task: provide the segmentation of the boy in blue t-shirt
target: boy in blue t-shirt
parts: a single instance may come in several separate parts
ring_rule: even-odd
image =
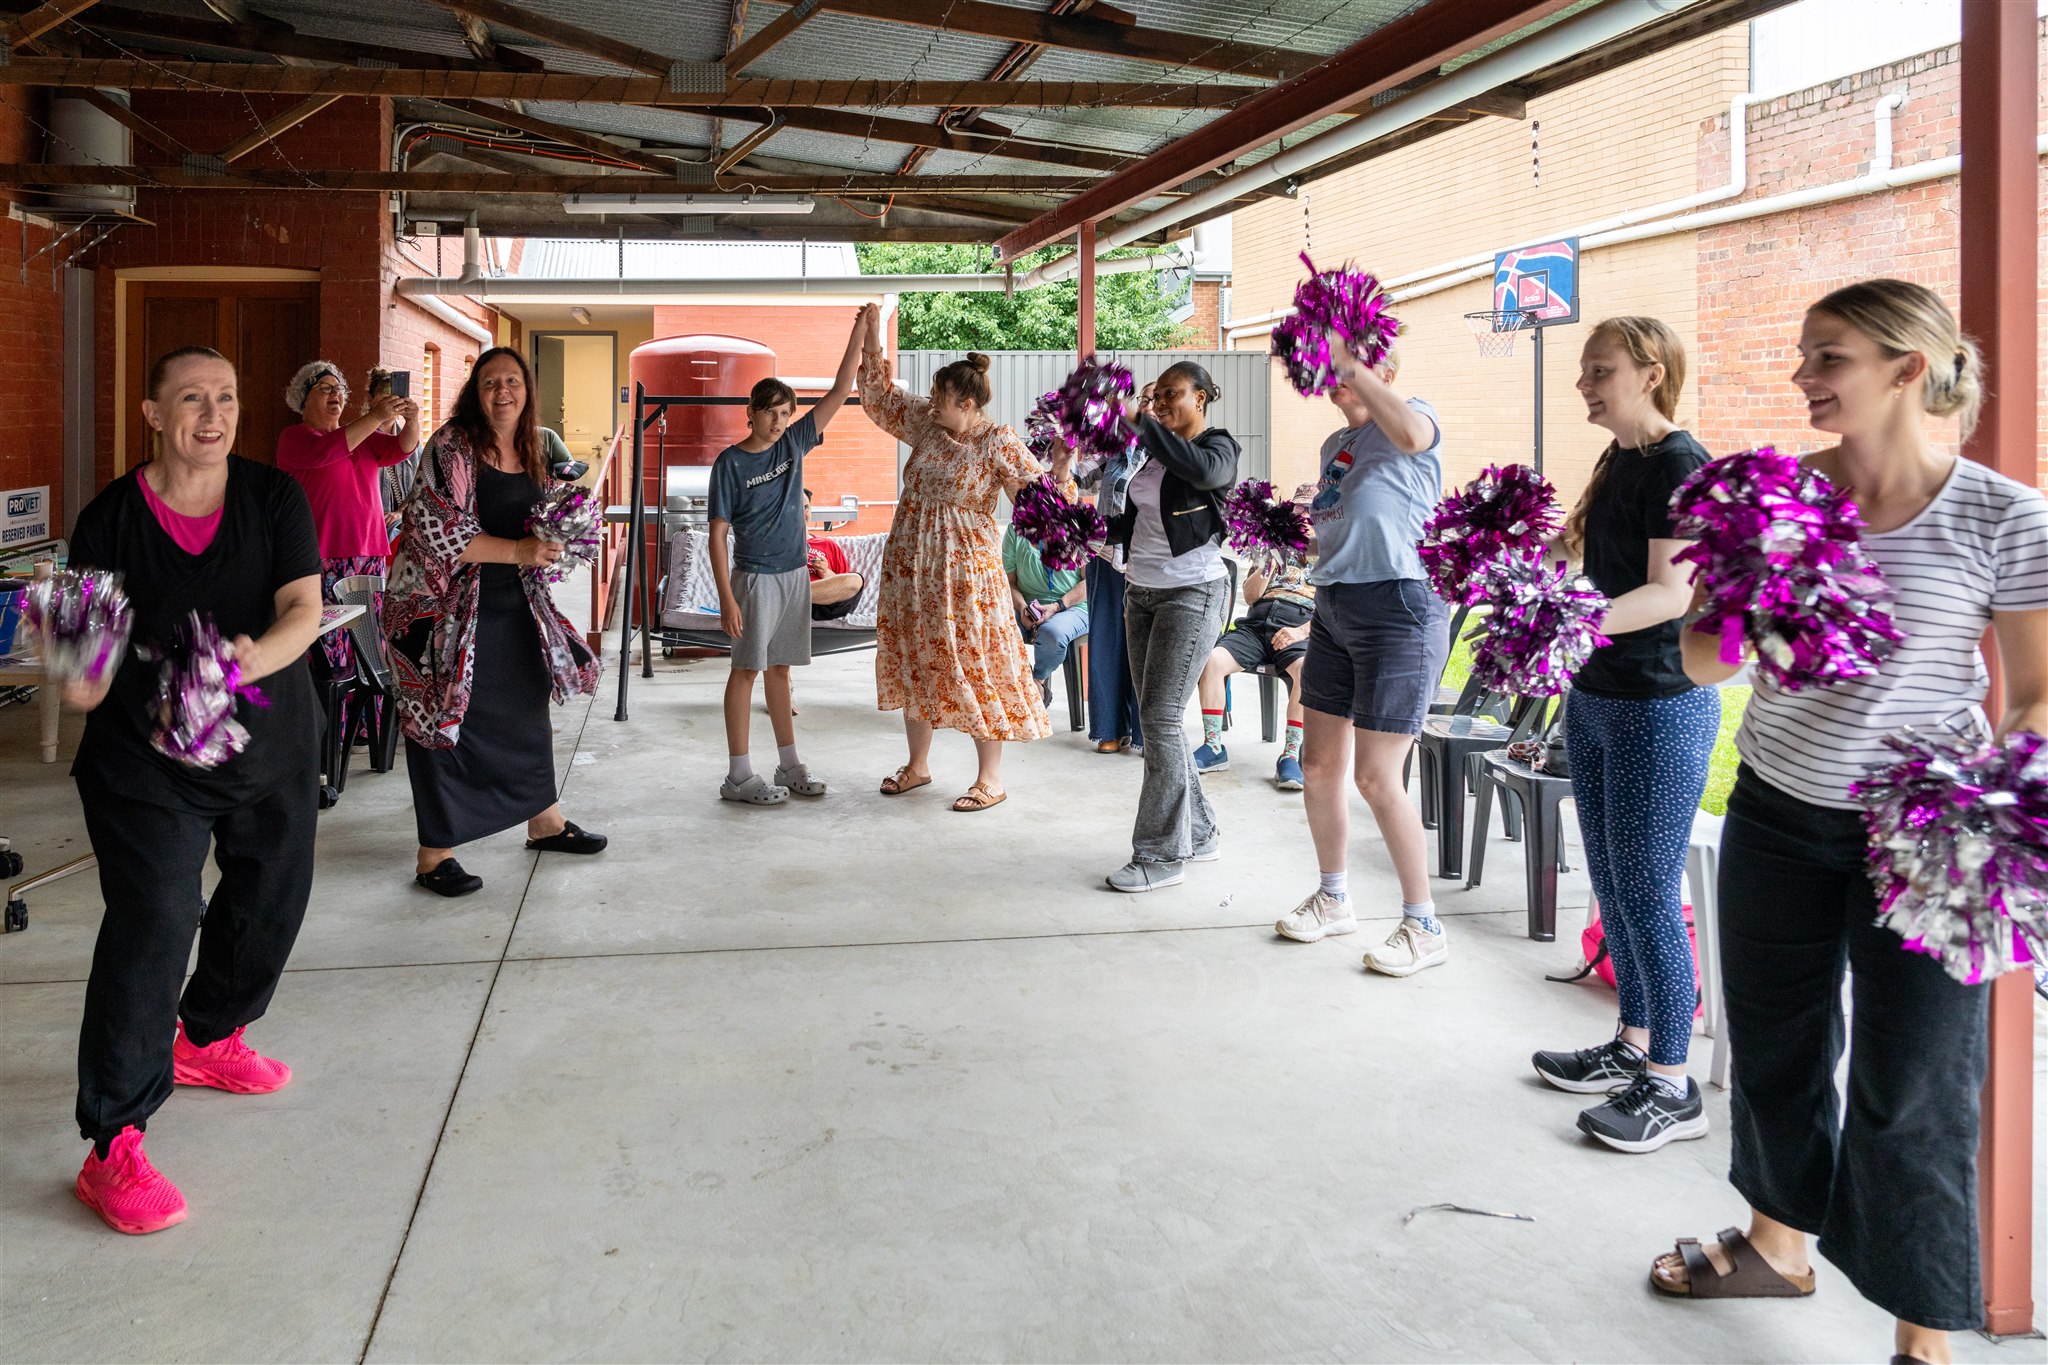
[[[751,390],[747,412],[749,436],[720,453],[711,469],[709,544],[723,630],[732,640],[732,670],[725,689],[723,710],[729,750],[729,773],[719,788],[722,799],[757,805],[781,804],[792,791],[804,796],[823,796],[827,786],[799,760],[794,738],[790,666],[810,663],[811,604],[802,460],[851,393],[870,304],[859,311],[832,388],[799,420],[794,391],[779,379],[763,379]],[[750,710],[755,678],[766,671],[765,696],[778,748],[778,764],[772,784],[753,771],[749,755]]]

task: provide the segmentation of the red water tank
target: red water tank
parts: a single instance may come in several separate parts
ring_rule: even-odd
[[[771,349],[748,339],[722,335],[689,335],[657,339],[633,348],[629,360],[629,382],[641,384],[650,396],[723,396],[745,398],[758,380],[775,376],[777,358]],[[709,466],[723,449],[747,436],[746,408],[742,405],[680,405],[669,408],[665,433],[656,427],[647,432],[649,472],[657,466],[656,449],[661,451],[660,463]]]

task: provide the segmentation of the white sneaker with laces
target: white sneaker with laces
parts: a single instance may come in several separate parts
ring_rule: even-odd
[[[826,794],[827,784],[813,773],[806,764],[800,762],[790,766],[778,766],[775,773],[774,785],[785,789],[795,795],[806,797],[817,797]]]
[[[1406,977],[1427,968],[1440,965],[1448,959],[1447,939],[1443,932],[1431,933],[1412,920],[1404,919],[1380,948],[1369,951],[1363,956],[1366,969],[1397,977]]]
[[[1337,899],[1319,888],[1274,925],[1277,935],[1296,941],[1315,942],[1324,937],[1354,933],[1358,926],[1348,899]]]

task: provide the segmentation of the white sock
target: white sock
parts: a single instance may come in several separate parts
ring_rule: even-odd
[[[1335,872],[1320,872],[1320,888],[1323,893],[1339,901],[1348,900],[1348,873],[1345,869]]]
[[[1664,1089],[1668,1094],[1681,1099],[1685,1098],[1689,1091],[1689,1078],[1684,1075],[1674,1076],[1646,1069],[1643,1074]]]
[[[728,781],[735,786],[742,784],[753,775],[749,754],[729,755],[729,768]]]
[[[1442,926],[1434,915],[1434,905],[1432,900],[1417,904],[1403,903],[1402,912],[1405,920],[1414,920],[1425,931],[1434,934],[1442,934]]]
[[[783,768],[793,768],[799,764],[797,748],[794,744],[778,746],[778,763]]]

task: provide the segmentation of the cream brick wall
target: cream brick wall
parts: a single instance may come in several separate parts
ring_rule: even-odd
[[[1698,144],[1704,130],[1747,85],[1747,27],[1737,26],[1529,103],[1529,119],[1540,123],[1542,184],[1531,187],[1530,122],[1488,117],[1304,187],[1315,258],[1324,267],[1350,260],[1387,278],[1574,227],[1593,219],[1693,193],[1699,188]],[[1490,307],[1490,279],[1408,301],[1398,312],[1409,327],[1399,388],[1433,403],[1445,427],[1446,482],[1464,482],[1486,464],[1530,458],[1533,434],[1531,348],[1525,336],[1511,359],[1481,360],[1462,314]],[[1692,234],[1595,250],[1582,260],[1581,324],[1548,328],[1545,344],[1545,468],[1568,501],[1575,498],[1603,441],[1586,427],[1574,389],[1578,351],[1593,320],[1620,312],[1659,315],[1694,349],[1698,253]],[[1303,208],[1297,201],[1277,201],[1234,215],[1233,316],[1241,320],[1287,307],[1302,270]],[[1285,490],[1311,476],[1320,441],[1338,422],[1327,401],[1300,399],[1277,366],[1272,370],[1275,483]],[[1694,410],[1690,384],[1679,415],[1689,421]],[[1268,338],[1258,334],[1237,344],[1264,350]]]

